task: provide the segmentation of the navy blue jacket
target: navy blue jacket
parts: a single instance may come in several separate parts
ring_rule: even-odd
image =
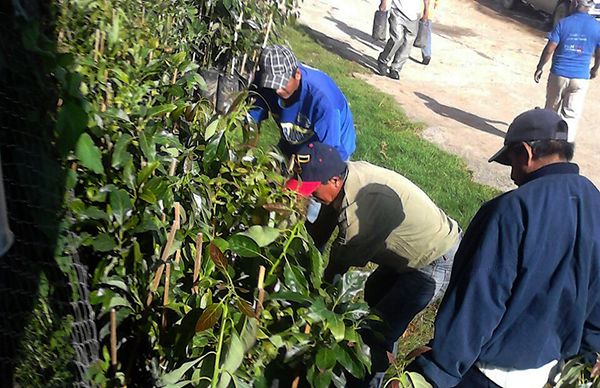
[[[516,190],[506,193],[483,205],[469,226],[455,257],[451,280],[435,321],[435,336],[431,343],[432,350],[416,359],[411,368],[420,372],[436,387],[454,387],[477,360],[498,367],[520,369],[537,368],[551,361],[600,350],[600,193],[588,179],[579,175],[579,166],[569,163],[558,163],[545,166],[530,175],[528,181]]]

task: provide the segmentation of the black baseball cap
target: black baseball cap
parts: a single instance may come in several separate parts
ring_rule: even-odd
[[[297,192],[303,196],[309,196],[322,184],[334,177],[338,176],[344,172],[346,168],[346,164],[342,159],[338,151],[334,147],[317,142],[310,142],[302,146],[293,157],[294,168],[295,176],[287,182],[286,187]]]
[[[280,45],[272,45],[264,47],[259,60],[259,73],[258,82],[259,86],[275,90],[285,86],[294,72],[298,67],[299,63],[296,57],[288,47]]]
[[[504,146],[489,159],[488,162],[497,162],[504,165],[510,165],[510,161],[508,158],[508,151],[511,146],[517,143],[529,141],[544,140],[562,140],[567,141],[568,137],[568,124],[555,112],[548,109],[541,109],[537,108],[522,113],[516,117],[510,125],[504,139]]]

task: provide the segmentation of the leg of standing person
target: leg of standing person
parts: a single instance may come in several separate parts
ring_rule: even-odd
[[[397,79],[398,75],[409,56],[418,31],[419,20],[412,21],[408,20],[405,16],[399,13],[399,18],[400,28],[402,28],[404,32],[404,39],[394,56],[391,66],[390,77]]]
[[[562,102],[563,95],[567,85],[569,79],[562,77],[558,76],[550,72],[548,78],[546,90],[546,100],[545,109],[550,109],[560,114]]]
[[[422,64],[427,66],[430,62],[432,54],[432,23],[430,20],[428,24],[427,22],[427,42],[425,46],[421,49],[422,55]]]
[[[400,25],[400,17],[401,13],[397,10],[391,7],[389,18],[389,28],[390,36],[383,50],[378,57],[378,64],[381,75],[387,75],[388,66],[398,50],[404,42],[404,29],[402,25]],[[381,71],[385,69],[385,73]]]
[[[580,117],[584,107],[585,99],[589,85],[589,81],[586,79],[570,79],[565,90],[562,101],[561,109],[559,113],[568,124],[568,141],[574,143]]]

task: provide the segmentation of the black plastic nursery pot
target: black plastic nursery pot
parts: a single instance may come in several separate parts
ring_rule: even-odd
[[[210,102],[214,107],[216,104],[219,79],[220,74],[218,70],[213,68],[207,69],[200,69],[199,73],[204,80],[207,86],[207,90],[201,90],[200,95],[204,98],[210,101]]]
[[[226,75],[220,74],[217,93],[216,109],[218,113],[223,113],[227,112],[240,88],[240,81],[238,76],[232,75]]]

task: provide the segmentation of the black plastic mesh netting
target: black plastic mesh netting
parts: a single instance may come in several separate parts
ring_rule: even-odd
[[[81,265],[75,252],[69,250],[68,236],[61,232],[68,223],[62,208],[64,194],[65,170],[57,155],[53,136],[58,98],[55,84],[45,65],[44,54],[27,47],[27,35],[35,25],[48,40],[54,36],[52,14],[45,1],[38,0],[0,1],[0,153],[5,199],[9,225],[14,237],[14,243],[0,259],[0,386],[91,386],[85,379],[91,363],[98,359],[99,346],[93,312],[88,300],[89,276],[85,266]]]

